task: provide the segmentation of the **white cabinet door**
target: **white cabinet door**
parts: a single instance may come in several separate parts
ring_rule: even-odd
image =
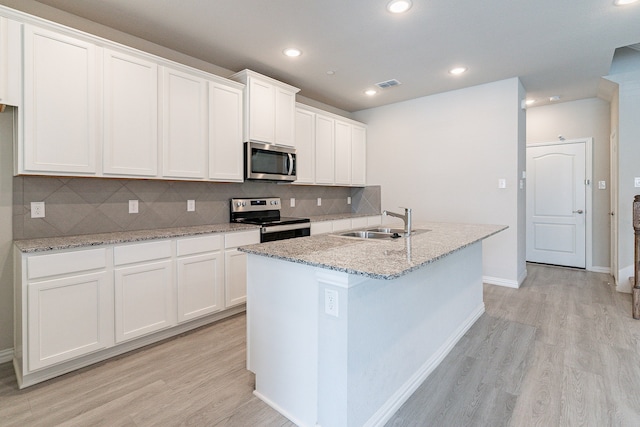
[[[335,121],[335,183],[341,185],[351,185],[351,125],[347,123],[339,121]]]
[[[243,96],[241,90],[209,81],[209,178],[218,181],[243,181],[243,145],[242,136],[243,114]]]
[[[105,49],[104,62],[104,159],[103,172],[108,175],[143,176],[153,177],[158,175],[158,140],[157,136],[158,104],[157,65],[153,62],[116,51]]]
[[[351,141],[351,159],[352,163],[351,172],[351,184],[354,186],[366,186],[366,130],[364,127],[356,126],[352,126]]]
[[[175,322],[175,307],[173,299],[173,289],[172,260],[161,261],[116,268],[114,273],[115,297],[115,339],[118,343],[173,326]]]
[[[277,87],[275,90],[275,143],[279,145],[290,146],[296,146],[295,137],[295,94],[282,88]]]
[[[334,120],[325,116],[320,115],[316,115],[316,129],[315,152],[315,182],[318,184],[334,184]]]
[[[32,371],[96,351],[113,345],[113,289],[105,271],[31,283],[27,285],[28,303],[28,321],[27,325],[28,347],[28,370]]]
[[[177,259],[178,322],[186,321],[218,311],[224,308],[223,294],[224,290],[224,259],[222,251],[181,258]]]
[[[4,17],[0,17],[0,104],[16,106],[21,106],[22,94],[22,38],[21,34],[22,24]]]
[[[22,172],[47,172],[89,175],[96,173],[96,150],[98,138],[98,113],[96,47],[90,43],[58,33],[45,30],[29,25],[25,25],[24,34],[24,132],[23,161],[19,161],[18,169]]]
[[[162,96],[163,112],[162,116],[163,162],[162,176],[173,178],[188,178],[205,179],[207,172],[207,129],[208,125],[207,114],[207,83],[203,78],[166,67],[163,67],[163,91]]]
[[[295,183],[300,184],[314,184],[315,177],[315,113],[301,109],[296,110],[295,134],[296,146],[297,178]]]
[[[247,254],[239,251],[235,249],[225,251],[225,306],[228,308],[246,302],[246,278]]]
[[[249,135],[244,137],[247,139],[269,143],[275,143],[275,108],[276,96],[274,86],[270,84],[254,78],[249,78],[248,83],[248,118],[248,131]]]

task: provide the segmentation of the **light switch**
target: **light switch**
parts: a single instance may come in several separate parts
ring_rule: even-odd
[[[195,211],[195,200],[187,200],[187,210],[188,212],[192,212]]]
[[[498,188],[501,189],[505,189],[506,187],[506,179],[499,179],[498,182]]]
[[[598,181],[598,189],[602,189],[602,190],[606,189],[606,181]]]

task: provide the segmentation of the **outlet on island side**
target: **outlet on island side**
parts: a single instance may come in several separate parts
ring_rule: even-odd
[[[338,306],[338,291],[330,289],[325,289],[325,313],[332,316],[339,317]]]

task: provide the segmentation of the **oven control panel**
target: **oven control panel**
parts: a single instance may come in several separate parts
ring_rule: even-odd
[[[231,199],[231,212],[250,212],[254,211],[275,210],[280,210],[281,206],[281,202],[280,198],[272,197],[273,198],[250,199]]]

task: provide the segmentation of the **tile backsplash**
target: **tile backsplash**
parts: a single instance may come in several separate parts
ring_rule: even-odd
[[[229,199],[236,197],[282,197],[282,215],[300,217],[342,213],[379,214],[381,210],[381,193],[379,185],[361,188],[289,185],[253,182],[235,183],[222,183],[152,180],[19,176],[14,178],[13,229],[14,239],[50,237],[120,231],[138,230],[222,223],[229,221]],[[30,203],[45,201],[45,218],[31,219]],[[139,200],[139,214],[128,214],[129,200]],[[196,212],[187,212],[187,202],[190,198],[196,201]],[[290,207],[290,198],[295,198],[295,208]],[[317,206],[317,198],[322,198],[322,206]],[[347,204],[347,197],[352,197],[352,205]]]

